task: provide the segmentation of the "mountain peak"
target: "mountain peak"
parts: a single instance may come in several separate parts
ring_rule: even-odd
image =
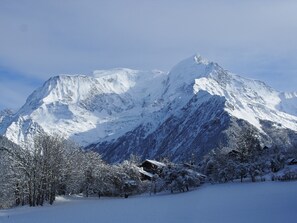
[[[170,72],[172,74],[176,75],[175,79],[176,78],[180,78],[181,76],[185,77],[185,75],[188,75],[191,79],[201,77],[207,75],[211,69],[220,69],[220,67],[217,63],[211,62],[197,53],[188,58],[185,59],[180,62],[175,66],[174,66]]]
[[[212,62],[210,62],[205,58],[204,58],[198,53],[197,53],[192,56],[192,57],[197,64],[201,64],[208,65]]]
[[[195,84],[195,80],[203,77],[207,77],[212,74],[215,73],[223,73],[220,71],[224,71],[223,67],[222,69],[217,63],[211,62],[204,58],[199,54],[195,54],[190,57],[183,60],[173,67],[171,71],[169,73],[169,82],[170,80],[169,86],[170,84],[169,89],[171,92],[176,90],[173,89],[181,89],[181,91],[193,92],[193,85]]]

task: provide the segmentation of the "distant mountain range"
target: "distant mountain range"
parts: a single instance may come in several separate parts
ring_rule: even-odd
[[[0,113],[0,133],[15,143],[23,146],[32,143],[35,135],[44,132],[51,134],[58,134],[75,141],[88,149],[92,149],[101,153],[103,158],[111,162],[118,162],[127,158],[132,154],[137,154],[144,158],[155,158],[168,156],[176,161],[188,159],[192,156],[200,157],[216,147],[232,148],[241,130],[249,128],[257,131],[263,144],[268,145],[274,144],[286,148],[297,145],[297,93],[284,93],[276,91],[262,82],[245,78],[229,72],[225,70],[216,63],[210,62],[199,55],[195,55],[180,62],[167,73],[159,71],[144,71],[125,69],[97,70],[92,76],[80,75],[63,75],[52,77],[30,95],[21,109],[14,114],[8,111]]]

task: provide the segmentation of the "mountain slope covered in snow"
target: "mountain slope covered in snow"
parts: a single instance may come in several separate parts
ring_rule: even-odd
[[[220,147],[233,147],[242,129],[253,129],[258,132],[264,144],[269,146],[275,144],[285,148],[296,144],[297,117],[293,115],[296,111],[293,101],[284,100],[283,94],[273,89],[262,82],[241,77],[225,70],[217,64],[206,60],[197,55],[181,62],[170,71],[167,78],[163,99],[166,103],[164,107],[160,124],[156,126],[148,121],[114,141],[93,144],[88,147],[99,151],[109,161],[116,162],[128,157],[132,153],[139,154],[142,158],[169,157],[175,160],[189,159],[193,154],[197,157],[201,157],[212,149]]]
[[[78,75],[63,75],[54,77],[49,80],[40,88],[33,92],[19,111],[1,124],[0,133],[16,143],[21,145],[33,141],[34,136],[40,132],[45,132],[50,134],[58,133],[79,143],[87,148],[96,150],[103,154],[104,159],[114,162],[120,161],[132,154],[137,154],[145,158],[154,158],[164,156],[169,156],[176,160],[187,159],[193,154],[200,156],[219,146],[231,146],[236,142],[236,138],[242,129],[251,128],[258,132],[263,142],[267,145],[277,144],[285,147],[289,147],[297,143],[297,93],[282,93],[273,89],[262,82],[245,78],[227,71],[214,62],[210,62],[199,55],[195,55],[180,62],[168,73],[157,71],[146,72],[128,69],[96,70],[92,76]]]
[[[49,133],[57,133],[74,140],[83,145],[87,145],[91,142],[115,138],[138,124],[141,118],[145,115],[161,108],[162,102],[158,100],[159,92],[162,87],[163,80],[165,75],[158,71],[149,73],[127,69],[116,69],[104,71],[95,71],[93,76],[75,75],[63,75],[54,77],[48,80],[43,86],[32,93],[27,100],[25,104],[12,118],[10,122],[1,126],[2,133],[13,141],[19,144],[23,144],[28,141],[32,141],[35,134],[42,131]],[[154,88],[147,88],[150,84]]]

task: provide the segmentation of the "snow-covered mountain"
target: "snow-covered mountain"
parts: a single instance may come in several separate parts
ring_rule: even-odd
[[[257,131],[266,145],[276,144],[285,148],[297,144],[297,120],[294,100],[294,94],[286,94],[278,92],[262,82],[241,77],[225,70],[217,64],[204,59],[198,54],[177,64],[167,75],[166,84],[162,98],[165,103],[163,108],[159,113],[159,125],[153,124],[152,120],[145,121],[135,129],[129,132],[112,142],[101,142],[97,144],[90,145],[89,148],[95,148],[108,160],[119,161],[133,153],[146,157],[157,157],[168,156],[176,160],[187,159],[192,156],[200,157],[214,148],[232,146],[236,141],[238,135],[242,129],[251,128]]]
[[[241,77],[225,70],[217,64],[204,59],[199,55],[195,55],[179,63],[168,73],[157,71],[146,72],[128,69],[96,70],[92,76],[80,75],[62,75],[51,78],[40,88],[31,94],[22,108],[7,121],[1,123],[0,132],[14,142],[21,145],[28,141],[32,142],[34,135],[43,131],[50,134],[58,133],[77,142],[90,149],[98,150],[107,160],[115,162],[125,159],[132,153],[140,155],[144,158],[151,158],[161,156],[170,156],[175,159],[186,159],[194,154],[199,156],[220,145],[227,146],[235,142],[236,137],[242,128],[253,128],[259,132],[265,145],[274,143],[287,147],[297,142],[297,93],[282,93],[273,89],[262,82]]]
[[[127,69],[105,70],[95,71],[92,76],[78,75],[63,75],[50,78],[43,86],[32,93],[28,98],[25,104],[14,116],[11,121],[2,127],[2,133],[13,141],[19,144],[23,144],[28,141],[32,141],[35,134],[41,131],[44,131],[50,134],[55,133],[60,134],[77,142],[83,145],[87,145],[92,142],[114,139],[137,126],[144,116],[162,108],[162,102],[158,100],[161,91],[164,87],[162,85],[166,75],[159,71],[149,72],[145,72]]]

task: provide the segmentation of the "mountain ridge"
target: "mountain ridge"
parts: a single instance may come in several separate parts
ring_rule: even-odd
[[[185,159],[194,153],[199,156],[220,145],[231,146],[236,142],[236,131],[245,128],[251,128],[257,131],[265,144],[275,144],[277,137],[286,139],[279,141],[285,142],[284,146],[292,146],[295,142],[297,127],[297,93],[282,93],[275,90],[263,82],[242,77],[224,69],[216,63],[208,61],[199,55],[195,55],[180,62],[167,73],[159,71],[143,71],[121,68],[94,71],[93,76],[79,75],[63,75],[50,78],[43,86],[32,93],[24,105],[8,122],[1,124],[0,133],[19,145],[33,141],[34,135],[41,132],[62,134],[66,137],[75,141],[89,149],[98,150],[108,161],[117,162],[133,152],[145,158],[154,158],[160,156],[171,156],[176,160]],[[282,136],[277,135],[278,129],[282,130]],[[201,134],[207,132],[206,136]]]

